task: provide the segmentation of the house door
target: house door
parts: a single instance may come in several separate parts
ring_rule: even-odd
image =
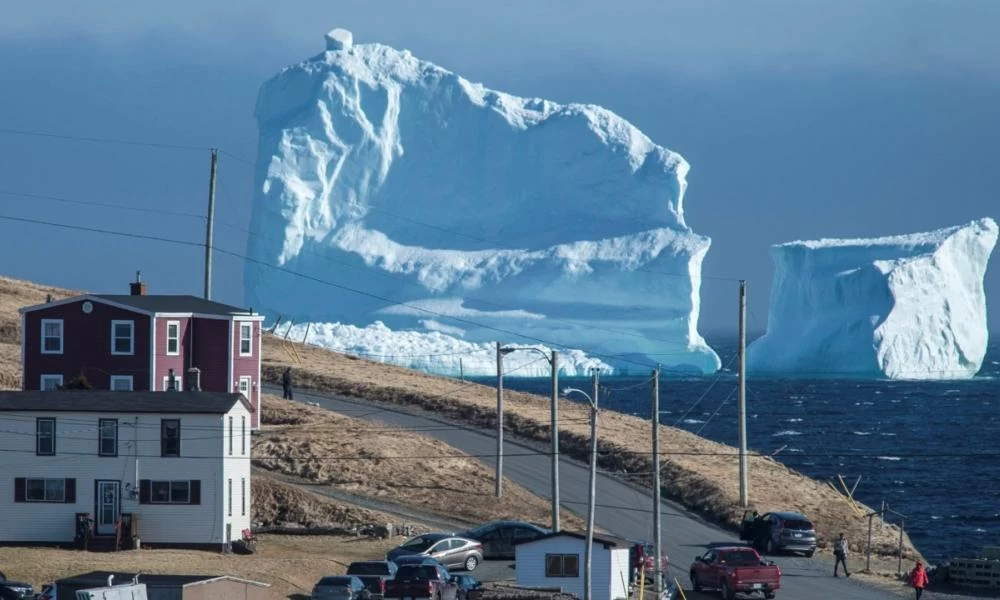
[[[96,535],[111,535],[115,533],[115,525],[119,516],[120,502],[120,481],[98,480],[96,484]]]

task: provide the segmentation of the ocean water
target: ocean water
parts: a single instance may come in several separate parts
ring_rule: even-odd
[[[977,556],[983,545],[1000,545],[1000,343],[991,343],[979,375],[968,381],[912,382],[882,380],[772,379],[748,377],[746,385],[748,447],[812,477],[838,484],[838,474],[852,487],[858,479],[854,497],[877,510],[885,502],[891,510],[906,516],[903,525],[913,542],[929,561],[936,564],[958,556]],[[738,445],[737,378],[733,371],[709,377],[661,378],[660,421],[730,445]],[[603,377],[600,381],[599,406],[648,418],[651,411],[651,385],[638,378]],[[504,378],[505,387],[549,395],[547,379]],[[736,352],[736,342],[712,343],[726,365]],[[578,387],[590,391],[590,378],[561,378],[560,387]],[[888,514],[886,519],[898,522],[900,517]]]

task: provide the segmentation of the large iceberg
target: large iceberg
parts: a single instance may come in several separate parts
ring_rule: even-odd
[[[684,220],[683,199],[689,166],[681,156],[657,144],[625,120],[602,107],[523,98],[491,90],[410,54],[381,44],[355,44],[350,32],[335,30],[327,35],[327,51],[283,70],[260,88],[256,111],[260,138],[245,283],[248,304],[268,314],[297,322],[336,323],[436,333],[478,343],[490,341],[582,349],[620,372],[641,371],[658,362],[667,368],[711,374],[721,362],[697,330],[702,261],[711,244],[709,238],[694,233]]]
[[[870,239],[829,239],[785,243],[771,247],[776,270],[771,291],[767,334],[752,343],[748,350],[748,370],[754,374],[778,374],[825,377],[885,377],[893,379],[967,379],[978,373],[987,350],[988,336],[984,277],[990,255],[997,241],[998,227],[994,219],[984,218],[962,225],[925,233]]]

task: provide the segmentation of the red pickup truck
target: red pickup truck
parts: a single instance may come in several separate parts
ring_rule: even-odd
[[[761,593],[767,599],[774,598],[775,592],[780,586],[781,569],[771,561],[764,561],[754,548],[743,546],[719,546],[711,549],[701,556],[695,558],[690,570],[690,577],[693,589],[699,592],[706,587],[719,589],[724,600],[732,600],[737,593],[750,594]]]

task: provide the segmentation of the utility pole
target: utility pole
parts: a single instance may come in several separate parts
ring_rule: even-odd
[[[503,355],[500,342],[496,342],[496,349],[497,373],[497,428],[496,443],[497,453],[495,483],[495,496],[498,498],[502,497],[503,448],[503,423],[504,419],[503,404]]]
[[[588,516],[586,536],[585,559],[585,571],[584,594],[583,600],[592,600],[592,553],[595,511],[596,485],[597,444],[598,392],[598,380],[599,372],[597,368],[592,368],[593,386],[591,404],[591,435]]]
[[[551,353],[551,407],[551,450],[552,456],[551,460],[552,512],[551,519],[553,532],[560,532],[559,460],[558,404],[559,400],[558,383],[558,366],[557,351],[553,349]]]
[[[740,280],[739,293],[739,338],[738,361],[738,409],[739,431],[739,484],[740,506],[744,508],[748,507],[748,478],[746,460],[747,446],[746,423],[746,402],[745,393],[746,361],[745,357],[746,343],[746,280]]]
[[[210,179],[209,186],[205,256],[204,289],[204,297],[207,301],[211,299],[212,266],[213,236],[215,204],[216,175],[217,171],[218,150],[212,147],[211,152]]]
[[[654,489],[654,510],[653,515],[655,575],[654,584],[658,593],[662,589],[661,556],[661,491],[660,468],[659,439],[659,375],[660,371],[659,364],[653,372],[652,422],[653,485]]]

